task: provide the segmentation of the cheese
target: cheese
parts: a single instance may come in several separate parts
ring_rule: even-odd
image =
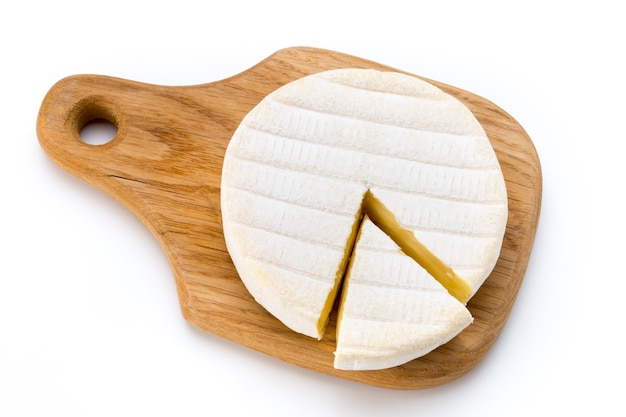
[[[431,84],[414,77],[393,72],[358,69],[340,69],[314,74],[289,83],[268,95],[242,121],[227,147],[222,173],[221,202],[224,237],[234,265],[251,295],[274,316],[295,331],[318,339],[322,337],[329,314],[349,265],[353,246],[365,212],[398,243],[402,250],[425,267],[463,304],[476,292],[493,268],[498,258],[507,218],[507,197],[503,176],[495,154],[483,129],[467,107]]]
[[[399,365],[426,354],[450,340],[471,323],[473,319],[468,309],[412,259],[401,252],[399,247],[366,217],[362,225],[343,288],[337,326],[337,345],[334,364],[335,368],[346,370],[366,370],[381,369]]]

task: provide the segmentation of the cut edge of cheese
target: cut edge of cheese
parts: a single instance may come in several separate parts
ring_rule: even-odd
[[[317,324],[317,339],[321,340],[323,336],[330,317],[330,314],[337,300],[341,295],[340,289],[345,281],[345,277],[349,269],[355,243],[360,230],[363,219],[363,206],[357,214],[355,218],[350,236],[345,246],[344,257],[339,267],[336,275],[334,287],[328,295]]]
[[[461,278],[448,266],[438,258],[425,246],[416,238],[413,232],[402,227],[393,213],[384,206],[382,202],[378,199],[368,190],[364,198],[364,210],[367,214],[373,223],[389,236],[400,248],[405,254],[412,258],[432,276],[453,296],[463,304],[467,303],[473,293],[473,289],[466,281]]]

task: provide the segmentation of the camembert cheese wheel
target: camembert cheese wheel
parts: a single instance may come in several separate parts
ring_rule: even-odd
[[[408,255],[463,305],[476,292],[493,268],[499,256],[508,213],[505,183],[497,158],[482,127],[466,106],[431,84],[409,75],[365,69],[338,69],[307,76],[287,84],[270,94],[246,115],[230,141],[224,159],[221,189],[221,206],[224,235],[229,253],[243,282],[253,297],[273,315],[294,331],[316,338],[322,337],[331,310],[349,266],[356,238],[366,215]],[[449,334],[441,337],[440,341],[449,340]],[[339,326],[347,332],[348,323]]]

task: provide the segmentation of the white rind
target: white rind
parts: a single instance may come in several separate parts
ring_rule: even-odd
[[[338,321],[337,346],[334,365],[336,369],[351,370],[374,370],[397,366],[426,354],[453,338],[472,322],[472,316],[465,306],[449,294],[447,290],[414,261],[402,253],[396,244],[366,217],[363,221],[344,285],[341,312]]]
[[[336,282],[352,232],[352,227],[359,215],[364,194],[368,190],[395,214],[402,226],[412,231],[420,241],[471,285],[473,294],[488,276],[498,259],[507,217],[507,199],[503,176],[493,149],[481,126],[470,111],[459,101],[430,84],[413,77],[397,73],[355,69],[329,71],[302,78],[286,85],[267,96],[243,120],[230,142],[225,155],[222,177],[221,199],[224,234],[229,252],[244,283],[256,300],[292,330],[321,339],[317,321]]]

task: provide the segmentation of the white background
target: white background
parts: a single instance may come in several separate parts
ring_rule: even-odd
[[[0,416],[118,416],[157,415],[185,416],[225,414],[291,416],[393,416],[397,415],[468,416],[568,415],[576,411],[601,416],[624,415],[622,376],[626,370],[623,349],[625,279],[624,170],[626,67],[623,60],[626,34],[618,1],[420,1],[296,2],[254,1],[193,2],[182,0],[133,3],[129,1],[85,2],[64,0],[45,2],[4,2],[0,9],[0,115],[2,123],[0,238]],[[45,93],[59,78],[78,73],[95,73],[166,85],[198,84],[213,81],[241,72],[279,49],[291,46],[312,46],[350,53],[468,90],[494,102],[515,117],[532,137],[540,157],[544,174],[542,214],[532,257],[517,301],[505,329],[488,355],[470,374],[450,384],[423,391],[396,391],[370,387],[302,370],[195,329],[181,318],[172,274],[162,252],[145,227],[118,202],[57,168],[41,151],[34,131],[37,113]]]

